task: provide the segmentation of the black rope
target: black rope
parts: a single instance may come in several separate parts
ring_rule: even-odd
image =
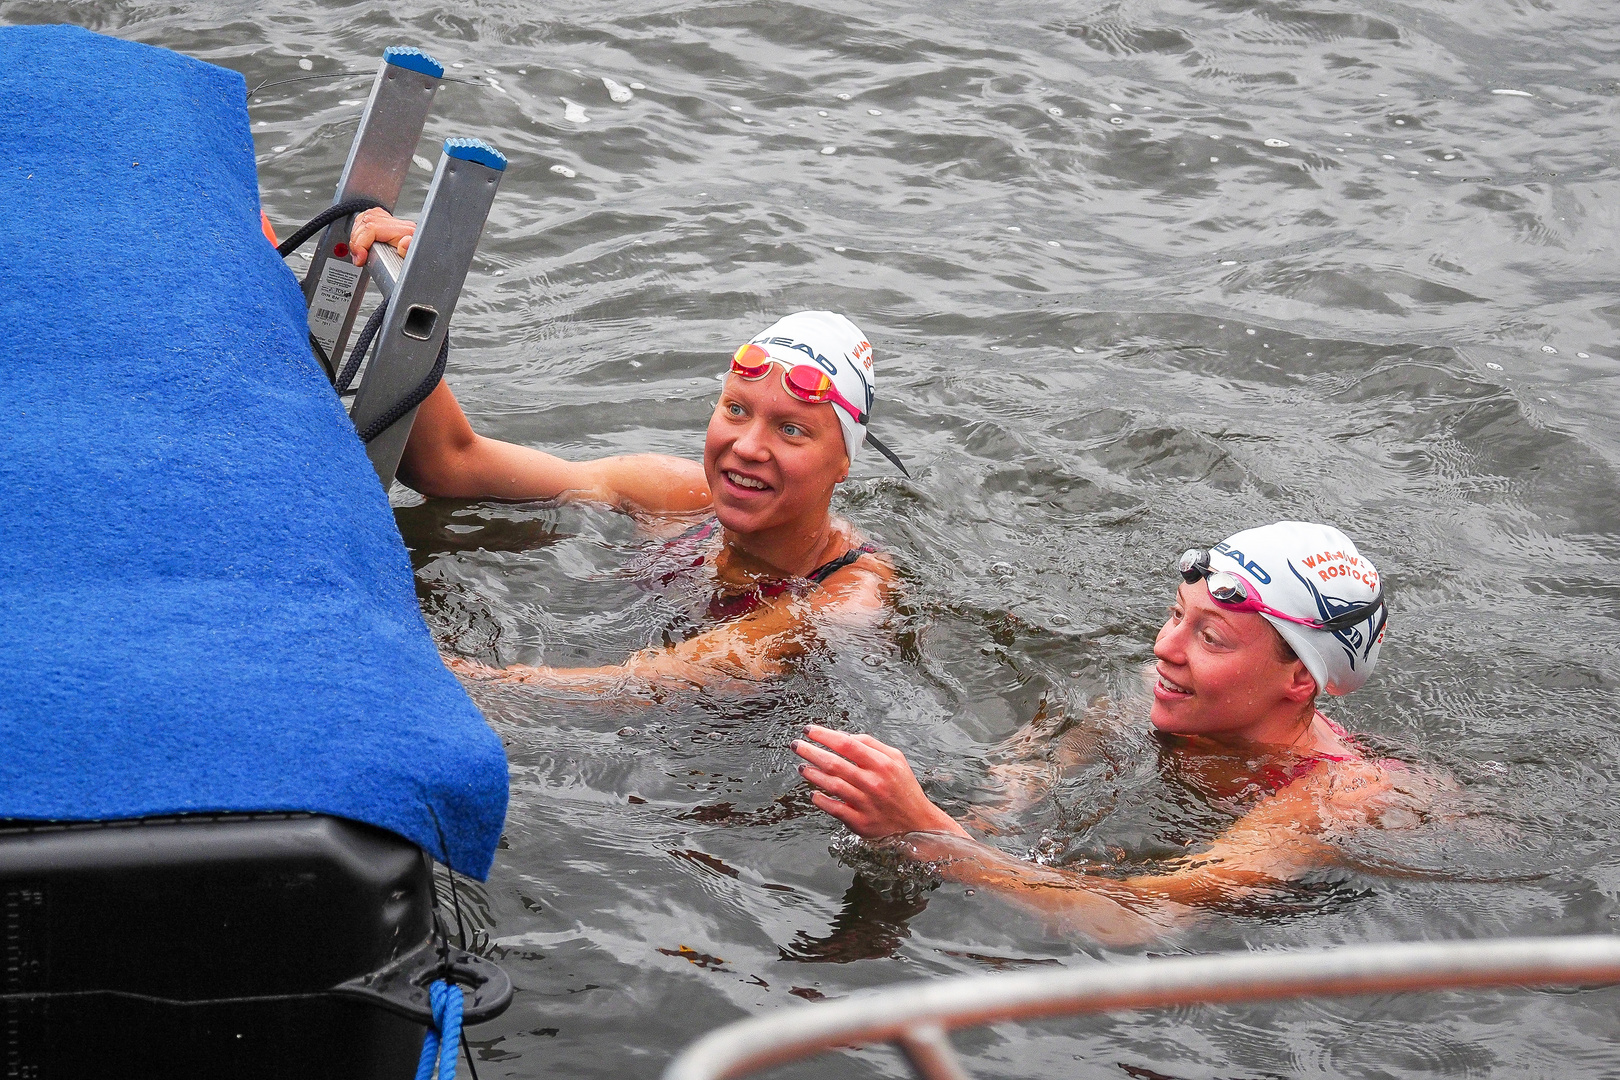
[[[439,841],[446,860],[445,865],[450,886],[460,941],[460,946],[464,952],[467,946],[467,937],[456,886],[455,873],[448,863],[450,855],[447,841],[442,826],[432,805],[428,803],[427,808],[434,823]]]
[[[317,338],[311,332],[308,336],[311,349],[321,366],[328,380],[335,385],[337,374],[330,359]]]
[[[442,379],[447,365],[449,340],[447,332],[433,367],[424,379],[407,395],[359,433],[361,441],[368,444],[430,396]]]
[[[445,866],[451,890],[461,948],[466,951],[467,939],[454,872],[446,862]],[[441,973],[448,979],[450,966],[448,956],[448,939],[441,918],[435,912],[434,925],[440,940]],[[478,1080],[477,1071],[469,1041],[464,1030],[460,1041],[472,1080]],[[442,826],[432,805],[428,804],[427,808],[434,823],[443,854],[448,861],[449,848]],[[442,373],[448,349],[448,334],[441,348],[433,382],[435,386]],[[437,907],[437,897],[435,893],[434,902]],[[363,436],[363,441],[371,441]]]
[[[368,444],[426,399],[441,381],[447,365],[449,340],[447,330],[433,367],[421,383],[375,421],[359,433],[362,442]],[[332,377],[333,363],[311,334],[310,340],[316,355],[334,382],[334,387],[340,395],[347,394],[363,360],[370,350],[386,315],[388,304],[378,306],[366,322],[342,370]],[[339,219],[373,208],[387,208],[376,200],[362,197],[344,201],[322,211],[278,246],[278,254],[284,258],[296,250],[322,229]]]
[[[362,361],[370,349],[372,342],[380,327],[387,310],[386,304],[380,304],[364,324],[348,359],[334,384],[337,391],[340,395],[348,393]]]
[[[284,259],[307,243],[311,237],[336,220],[351,214],[360,214],[361,210],[388,209],[374,199],[348,199],[328,207],[312,217],[305,226],[275,246],[275,253]],[[309,337],[309,346],[335,388],[337,384],[337,370],[321,344],[312,333]],[[344,368],[351,380],[355,375],[351,368],[359,368],[354,358],[350,358],[350,363]],[[348,385],[346,381],[339,393],[348,393]]]
[[[290,236],[277,247],[278,254],[284,258],[300,247],[319,231],[337,220],[369,209],[378,208],[387,209],[382,203],[366,197],[357,197],[332,206],[321,212]]]
[[[449,340],[447,331],[434,365],[422,382],[408,394],[359,433],[362,442],[368,444],[428,397],[441,381],[447,365]],[[387,307],[380,304],[367,320],[335,385],[339,394],[346,394],[386,315]]]

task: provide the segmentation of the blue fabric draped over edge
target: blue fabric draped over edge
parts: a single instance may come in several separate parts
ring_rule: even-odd
[[[313,811],[368,822],[405,836],[463,873],[486,877],[504,820],[509,781],[501,743],[442,661],[418,610],[411,567],[375,472],[307,344],[304,306],[296,280],[260,234],[258,186],[242,76],[168,51],[53,25],[0,28],[0,308],[6,362],[0,438],[0,551],[10,566],[0,579],[0,818],[99,820],[200,812]]]

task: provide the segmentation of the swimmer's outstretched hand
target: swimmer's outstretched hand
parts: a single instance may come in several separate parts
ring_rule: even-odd
[[[364,265],[370,248],[377,243],[391,243],[401,256],[405,255],[417,226],[415,222],[397,218],[382,209],[371,209],[361,213],[354,218],[348,243],[352,260],[355,265]]]
[[[866,734],[853,735],[810,724],[805,731],[810,741],[796,740],[792,749],[809,764],[800,766],[799,773],[817,790],[812,795],[813,803],[863,838],[872,839],[901,833],[924,832],[969,836],[965,829],[927,798],[902,752]]]

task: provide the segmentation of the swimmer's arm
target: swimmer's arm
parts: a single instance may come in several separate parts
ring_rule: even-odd
[[[1332,794],[1323,780],[1307,777],[1268,799],[1220,835],[1203,853],[1183,859],[1169,872],[1118,879],[1047,867],[1017,859],[977,840],[925,796],[902,753],[867,735],[856,736],[813,726],[806,732],[814,742],[797,742],[793,748],[808,763],[799,770],[816,789],[811,801],[865,839],[881,841],[910,857],[928,863],[944,879],[987,889],[1061,923],[1067,928],[1111,942],[1150,940],[1194,913],[1199,906],[1230,900],[1251,889],[1271,887],[1331,861],[1334,850],[1313,835],[1322,829]]]
[[[963,827],[927,798],[901,752],[866,734],[854,735],[813,725],[805,731],[812,741],[796,741],[793,748],[806,762],[799,771],[814,788],[812,802],[858,834],[913,859],[931,864],[936,873],[950,880],[991,891],[1034,908],[1041,915],[1059,918],[1066,928],[1108,943],[1121,944],[1152,940],[1169,928],[1162,921],[1134,909],[1106,889],[1089,887],[1075,875],[1013,858],[971,837]]]
[[[1083,722],[1064,730],[1066,719],[1061,710],[1050,714],[1048,701],[1043,699],[1033,718],[997,746],[994,753],[1001,759],[990,765],[988,771],[1001,787],[1001,797],[993,802],[974,805],[966,811],[966,823],[979,832],[993,834],[1002,831],[1004,821],[1046,797],[1066,769],[1097,758],[1105,731],[1100,722],[1111,706],[1105,698],[1089,704]]]
[[[502,681],[527,683],[583,692],[620,694],[676,688],[715,687],[729,683],[750,684],[784,673],[790,661],[808,650],[817,622],[827,618],[871,616],[882,612],[884,604],[882,579],[874,573],[843,571],[832,575],[824,585],[805,597],[781,597],[742,617],[671,647],[643,650],[618,665],[583,668],[559,668],[516,665],[502,670],[451,657],[445,662],[459,674]]]
[[[420,406],[398,470],[400,481],[429,497],[583,501],[595,502],[628,512],[679,513],[701,510],[713,503],[700,463],[665,455],[629,455],[573,462],[531,448],[477,435],[446,383],[442,382]]]
[[[877,845],[928,865],[934,873],[946,880],[988,891],[1027,910],[1046,921],[1053,933],[1079,934],[1108,945],[1141,944],[1161,939],[1197,912],[1172,900],[1145,904],[1135,890],[1109,879],[1090,877],[1021,860],[971,838],[942,833],[908,833],[878,840]]]
[[[573,463],[538,450],[480,436],[472,428],[446,383],[442,382],[420,406],[398,470],[399,480],[425,496],[453,498],[489,498],[516,501],[561,499],[596,502],[629,512],[682,513],[706,509],[712,501],[700,463],[663,455],[626,455]],[[405,255],[417,225],[376,208],[355,216],[348,241],[354,265],[364,265],[372,246],[386,242]],[[273,236],[267,217],[261,219],[268,238]]]
[[[1333,861],[1336,850],[1315,836],[1322,826],[1319,800],[1302,791],[1286,791],[1271,798],[1220,835],[1204,852],[1178,860],[1169,872],[1137,875],[1120,879],[1046,867],[1020,860],[971,838],[933,833],[904,834],[886,842],[911,858],[930,863],[942,878],[987,889],[1072,929],[1095,935],[1100,914],[1112,916],[1102,924],[1110,942],[1151,939],[1196,916],[1199,909],[1232,901],[1254,891],[1273,888]],[[1147,935],[1129,940],[1116,935],[1134,924]],[[1141,918],[1139,924],[1113,912],[1116,907]]]
[[[702,688],[731,682],[750,684],[782,673],[789,658],[802,652],[801,619],[787,617],[775,607],[749,615],[671,647],[646,649],[615,665],[564,668],[515,664],[502,670],[459,658],[446,658],[447,665],[460,675],[492,681],[539,685],[554,689],[606,695],[657,694],[660,690]]]

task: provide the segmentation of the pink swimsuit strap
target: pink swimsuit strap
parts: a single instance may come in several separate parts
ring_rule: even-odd
[[[1341,762],[1358,760],[1352,756],[1313,752],[1288,766],[1273,764],[1267,765],[1259,778],[1261,783],[1273,793],[1308,774],[1324,762]],[[1318,711],[1314,717],[1321,719],[1336,736],[1346,744],[1359,751],[1356,741],[1345,729],[1330,718]]]
[[[1324,723],[1341,741],[1359,752],[1360,748],[1353,736],[1348,733],[1343,727],[1318,710],[1314,715],[1321,719]],[[1320,760],[1337,761],[1343,761],[1356,760],[1353,757],[1320,753],[1312,755]]]

